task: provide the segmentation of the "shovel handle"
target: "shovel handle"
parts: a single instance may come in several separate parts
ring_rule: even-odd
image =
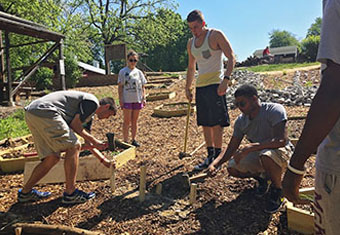
[[[186,124],[185,133],[184,144],[184,148],[183,152],[185,153],[186,152],[187,144],[188,128],[189,124],[189,120],[191,108],[191,103],[189,100],[188,104],[187,113]]]

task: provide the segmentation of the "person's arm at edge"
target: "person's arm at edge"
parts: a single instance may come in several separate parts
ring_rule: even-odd
[[[195,73],[196,60],[195,59],[191,53],[191,46],[193,38],[192,38],[190,39],[189,39],[187,44],[188,60],[188,65],[186,78],[186,82],[185,89],[187,98],[191,103],[193,96],[192,98],[191,87],[192,83],[194,79]]]
[[[334,126],[340,116],[340,94],[339,90],[340,84],[340,65],[328,60],[327,67],[323,72],[320,86],[313,100],[307,116],[305,124],[300,137],[290,161],[290,165],[297,170],[304,170],[304,165],[307,160],[316,149],[322,141],[328,134]],[[299,186],[304,175],[298,175],[287,169],[283,181],[283,191],[285,196],[290,200],[294,202],[300,202],[301,200],[298,195],[299,191]]]
[[[236,62],[233,50],[229,41],[225,35],[220,31],[217,31],[217,44],[227,58],[228,60],[227,68],[225,73],[223,74],[225,75],[229,77],[230,77],[234,68]],[[221,83],[218,89],[218,93],[219,95],[223,95],[228,87],[228,85],[230,81],[225,79],[221,82]]]
[[[232,136],[227,148],[223,151],[221,153],[210,165],[209,168],[209,173],[213,175],[218,167],[222,165],[222,164],[230,159],[236,151],[240,145],[242,139],[235,136]]]
[[[85,141],[91,143],[91,144],[95,146],[93,147],[97,147],[101,148],[101,142],[98,140],[83,128],[82,123],[80,119],[80,114],[76,114],[72,121],[71,121],[70,125],[71,129],[75,131],[79,136],[83,137]]]

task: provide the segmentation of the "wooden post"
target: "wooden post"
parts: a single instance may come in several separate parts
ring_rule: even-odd
[[[140,179],[139,196],[139,201],[142,202],[145,200],[146,181],[146,166],[141,166],[140,169]]]
[[[61,90],[66,90],[65,73],[64,55],[63,52],[63,39],[61,39],[59,43],[59,64],[58,69],[59,67],[59,72],[60,80]]]
[[[192,206],[196,201],[197,193],[197,184],[193,183],[192,183],[190,187],[190,190],[189,201]]]
[[[5,45],[6,61],[7,79],[6,94],[9,107],[10,106],[14,106],[13,97],[11,96],[12,88],[12,77],[11,73],[10,56],[10,45],[9,32],[7,31],[5,31]]]
[[[158,185],[157,183],[156,190],[156,194],[159,195],[162,193],[162,185],[160,182]]]
[[[112,193],[114,193],[116,188],[115,185],[115,169],[113,165],[112,164],[110,168],[111,170],[110,185]]]
[[[22,227],[16,227],[15,230],[15,235],[21,235],[22,233]]]

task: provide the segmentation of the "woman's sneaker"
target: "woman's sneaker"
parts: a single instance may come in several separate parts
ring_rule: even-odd
[[[140,147],[140,144],[135,140],[133,140],[131,144],[136,147]]]
[[[37,190],[33,189],[29,192],[27,193],[23,193],[21,188],[20,190],[19,188],[18,195],[18,201],[22,203],[27,202],[34,202],[43,199],[47,198],[52,194],[49,192],[41,192]]]
[[[67,194],[65,191],[63,195],[62,202],[64,204],[73,204],[84,203],[89,200],[95,197],[95,193],[93,192],[87,193],[83,191],[77,189],[71,194]]]

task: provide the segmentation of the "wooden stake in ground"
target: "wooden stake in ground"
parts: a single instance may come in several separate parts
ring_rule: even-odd
[[[189,201],[192,206],[195,202],[196,204],[197,190],[197,184],[193,183],[192,183],[190,187],[190,190]]]
[[[112,164],[110,168],[111,170],[110,185],[112,193],[114,193],[116,188],[115,185],[115,170],[116,170],[113,164]]]
[[[156,190],[156,194],[159,195],[161,194],[162,190],[162,185],[160,182],[158,185],[157,183]]]
[[[140,179],[139,196],[139,201],[142,202],[145,200],[146,181],[146,166],[141,166],[140,169]]]

